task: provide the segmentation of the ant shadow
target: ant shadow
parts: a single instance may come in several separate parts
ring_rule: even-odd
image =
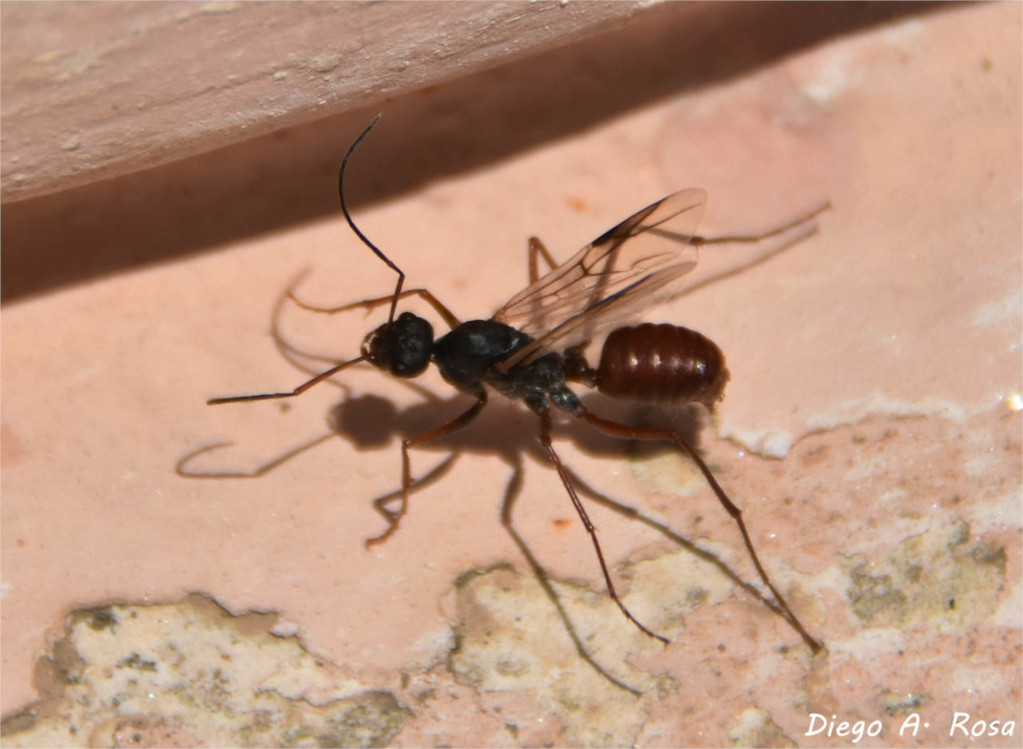
[[[410,497],[437,484],[450,474],[464,453],[498,457],[510,470],[501,501],[501,523],[559,616],[578,656],[600,676],[615,686],[639,697],[643,692],[614,675],[590,653],[552,582],[552,577],[514,525],[512,513],[523,489],[526,457],[539,464],[550,465],[532,426],[533,419],[512,404],[496,401],[473,424],[442,439],[415,448],[414,454],[444,452],[445,456],[415,480],[409,490]],[[442,399],[413,383],[404,383],[427,397],[426,401],[399,410],[391,400],[372,394],[345,397],[328,412],[328,431],[248,470],[195,470],[190,465],[199,457],[234,444],[223,442],[202,447],[183,456],[176,465],[176,473],[187,478],[226,479],[258,478],[339,436],[359,451],[382,449],[404,436],[418,433],[457,412],[464,396]],[[566,464],[567,475],[581,496],[627,519],[645,525],[681,549],[712,566],[736,586],[785,620],[784,613],[776,602],[740,576],[726,562],[656,518],[599,490]],[[558,430],[586,454],[622,458],[627,451],[674,452],[670,449],[639,442],[629,442],[629,449],[623,449],[623,440],[603,435],[571,418],[558,423]],[[701,419],[698,409],[682,408],[671,414],[674,426],[696,443]],[[402,491],[400,487],[372,499],[373,507],[387,520],[391,512],[387,505],[401,501]],[[592,397],[604,406],[622,406],[598,395]],[[348,393],[347,385],[332,383]],[[520,422],[510,429],[509,422]]]

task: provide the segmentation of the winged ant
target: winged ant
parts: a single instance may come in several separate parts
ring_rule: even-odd
[[[468,409],[445,423],[402,440],[402,483],[396,511],[374,503],[389,524],[382,533],[365,541],[368,548],[393,536],[406,512],[412,484],[409,450],[449,435],[468,425],[486,407],[489,389],[523,403],[539,418],[539,443],[555,469],[590,538],[610,597],[628,620],[646,635],[667,644],[668,640],[637,620],[617,595],[596,533],[568,472],[552,444],[552,408],[583,420],[607,435],[630,440],[667,442],[687,453],[738,528],[749,557],[782,615],[815,654],[823,647],[807,631],[769,577],[756,552],[738,506],[732,502],[696,449],[675,429],[632,426],[601,417],[584,405],[568,383],[577,383],[611,397],[665,405],[700,403],[712,410],[729,379],[723,353],[712,341],[695,331],[671,324],[616,325],[659,301],[674,283],[696,267],[699,247],[713,244],[758,242],[804,227],[792,244],[816,232],[815,218],[831,206],[827,204],[778,228],[758,234],[704,238],[695,234],[707,197],[702,189],[685,189],[654,202],[610,229],[560,265],[536,236],[529,239],[529,284],[488,319],[463,322],[426,288],[404,289],[405,273],[359,229],[348,211],[344,191],[345,173],[352,154],[381,119],[378,114],[346,151],[339,170],[338,189],[341,211],[357,238],[398,275],[394,293],[331,308],[308,306],[289,291],[287,297],[304,309],[330,314],[389,305],[388,320],[365,337],[358,357],[335,364],[290,391],[219,397],[206,401],[211,405],[293,397],[363,361],[397,378],[416,378],[433,363],[447,382],[475,399]],[[398,301],[415,296],[430,304],[451,330],[436,339],[430,322],[408,311],[397,314]],[[583,353],[587,345],[607,331],[597,366],[590,366]],[[540,276],[538,258],[544,259],[551,270]],[[211,448],[204,448],[179,462],[179,473],[185,461]]]

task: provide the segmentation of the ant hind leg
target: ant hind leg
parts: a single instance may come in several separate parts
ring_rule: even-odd
[[[815,654],[822,650],[822,645],[810,635],[773,583],[759,559],[742,517],[742,511],[729,498],[695,448],[676,431],[669,429],[645,428],[633,427],[604,419],[584,409],[579,415],[601,431],[612,436],[643,441],[654,440],[672,442],[690,456],[696,464],[721,504],[737,525],[749,556],[761,579],[774,597],[783,616],[792,628],[796,631]]]

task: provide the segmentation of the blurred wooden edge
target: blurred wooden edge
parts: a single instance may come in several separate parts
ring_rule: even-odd
[[[18,201],[172,162],[285,128],[365,106],[617,28],[649,13],[658,4],[622,2],[347,2],[299,3],[197,2],[30,3],[0,3],[2,45],[3,144],[0,189],[3,202]]]

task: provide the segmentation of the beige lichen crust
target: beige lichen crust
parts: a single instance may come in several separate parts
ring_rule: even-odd
[[[390,693],[368,690],[306,652],[297,638],[274,635],[275,614],[250,614],[234,617],[208,598],[194,594],[175,604],[149,606],[126,604],[79,610],[70,614],[65,635],[37,662],[36,679],[43,699],[3,722],[4,746],[200,746],[378,746],[388,743],[412,715]]]
[[[730,732],[730,738],[734,746],[743,746],[769,748],[785,748],[798,746],[795,742],[782,731],[773,721],[769,713],[761,709],[755,708],[748,708],[739,715]]]
[[[595,575],[584,584],[548,575],[545,588],[524,562],[475,567],[454,578],[449,630],[444,623],[430,636],[432,656],[424,662],[420,650],[397,669],[372,673],[365,660],[353,663],[360,681],[337,660],[312,655],[272,614],[231,615],[209,599],[195,594],[168,606],[110,605],[71,612],[62,637],[37,661],[35,683],[42,698],[3,722],[4,745],[260,746],[359,745],[436,746],[821,745],[809,729],[825,718],[876,726],[885,745],[919,745],[899,727],[916,716],[929,725],[929,745],[946,745],[953,716],[1009,721],[1019,703],[1019,411],[956,421],[930,418],[876,419],[811,435],[796,444],[788,461],[723,459],[734,446],[711,435],[702,444],[725,482],[746,488],[739,493],[770,575],[826,650],[815,656],[749,583],[753,574],[732,522],[706,490],[690,499],[664,492],[651,497],[643,513],[624,512],[632,524],[647,523],[651,544],[608,566],[622,600],[638,619],[672,642],[666,647],[644,635],[623,617]],[[668,462],[655,454],[632,459],[648,476]],[[1018,746],[1018,737],[1005,733],[989,746]],[[613,524],[605,515],[600,538],[611,541]]]
[[[559,742],[582,746],[626,746],[634,744],[645,726],[647,703],[678,689],[673,677],[664,672],[644,672],[629,666],[630,655],[658,657],[664,648],[628,623],[605,592],[550,579],[552,588],[569,621],[561,619],[554,604],[534,576],[502,565],[486,571],[464,574],[458,585],[459,624],[449,666],[456,680],[485,693],[523,693],[548,706],[560,725]],[[676,640],[684,631],[683,615],[700,606],[712,605],[729,596],[733,586],[724,575],[684,552],[666,554],[627,566],[618,577],[623,599],[632,611],[658,632]],[[569,623],[591,657],[589,662],[580,656],[568,633]],[[526,745],[540,739],[534,735],[523,740]]]
[[[532,576],[524,575],[502,565],[488,571],[464,575],[459,585],[458,600],[460,625],[449,665],[456,679],[484,693],[527,693],[549,705],[559,742],[575,745],[631,746],[646,720],[642,699],[611,682],[579,658],[564,625],[544,591]],[[558,583],[558,596],[581,618],[576,622],[581,630],[589,624],[587,615],[614,605],[604,596]],[[531,743],[539,738],[530,725],[514,726],[521,742]],[[623,679],[651,678],[632,671]],[[636,639],[628,631],[625,640]]]
[[[930,626],[938,633],[967,633],[995,613],[1001,589],[1006,583],[1007,556],[1005,549],[983,541],[972,540],[969,523],[961,521],[943,529],[944,535],[936,533],[907,538],[884,559],[872,564],[862,560],[853,561],[849,573],[851,586],[848,592],[853,612],[869,627],[896,627],[903,629],[922,623]]]

